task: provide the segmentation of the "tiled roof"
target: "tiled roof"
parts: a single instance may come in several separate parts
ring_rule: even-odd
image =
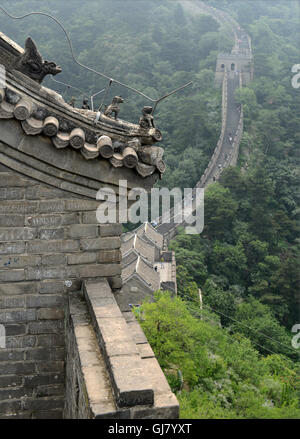
[[[158,232],[156,230],[149,222],[147,222],[142,225],[136,230],[137,235],[150,242],[155,244],[158,248],[162,249],[163,245],[163,236]]]
[[[133,169],[143,178],[150,176],[156,172],[161,175],[165,170],[165,165],[162,159],[164,149],[152,145],[161,139],[161,132],[156,128],[145,128],[138,124],[134,124],[107,116],[103,113],[97,113],[91,110],[74,108],[66,103],[59,94],[42,86],[33,79],[21,72],[16,70],[16,64],[25,51],[3,34],[0,33],[0,62],[6,69],[6,86],[0,89],[0,119],[14,119],[18,120],[27,136],[43,135],[50,138],[55,148],[61,149],[66,148],[72,148],[79,151],[86,160],[101,158],[106,160],[115,168],[123,167]]]
[[[155,258],[155,248],[149,242],[145,241],[142,237],[137,235],[138,234],[133,234],[129,239],[122,243],[121,249],[122,253],[123,256],[127,254],[130,250],[134,249],[137,253],[141,255],[146,259],[153,263]]]
[[[140,279],[146,283],[149,288],[155,291],[160,288],[160,280],[159,273],[154,270],[153,266],[146,261],[143,257],[139,256],[137,258],[127,265],[128,266],[123,267],[122,274],[122,279],[124,284],[129,281],[132,276],[137,275]]]

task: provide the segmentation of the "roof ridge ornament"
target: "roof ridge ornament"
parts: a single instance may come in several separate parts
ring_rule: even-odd
[[[31,37],[27,37],[25,44],[25,49],[24,53],[19,56],[14,67],[14,69],[19,71],[34,80],[40,84],[43,80],[45,76],[50,74],[54,76],[61,72],[62,70],[60,66],[57,66],[55,62],[51,62],[44,60],[39,52],[35,43]]]

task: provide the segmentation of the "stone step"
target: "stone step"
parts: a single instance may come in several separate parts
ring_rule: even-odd
[[[95,332],[98,342],[103,354],[108,368],[118,407],[150,406],[154,404],[154,393],[151,382],[151,377],[144,367],[144,364],[125,319],[106,280],[101,280],[97,281],[85,281],[83,284],[83,291],[89,310]]]
[[[80,300],[80,292],[70,294],[69,299],[70,318],[68,336],[68,344],[67,351],[70,358],[67,359],[67,385],[66,404],[65,413],[66,417],[71,418],[83,419],[92,418],[117,418],[128,417],[130,414],[120,411],[116,406],[108,372],[104,358],[99,348],[95,333],[90,322],[88,309],[84,300]]]

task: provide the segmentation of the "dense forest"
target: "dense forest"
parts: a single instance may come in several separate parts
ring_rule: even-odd
[[[147,302],[136,310],[149,341],[181,404],[181,417],[186,418],[300,418],[299,392],[300,388],[298,364],[299,351],[291,346],[291,327],[299,321],[299,176],[300,108],[299,91],[291,87],[291,66],[299,63],[300,20],[298,2],[291,0],[207,0],[207,4],[225,10],[243,26],[252,38],[255,70],[254,82],[236,93],[236,100],[243,104],[245,121],[238,166],[224,171],[220,180],[209,187],[205,193],[205,226],[202,235],[185,235],[182,230],[169,246],[176,252],[179,297],[173,299],[166,293],[156,292],[154,302]],[[15,0],[13,5],[3,3],[12,14],[19,15],[34,10],[41,10],[61,19],[71,37],[76,55],[81,62],[144,92],[149,96],[158,97],[192,80],[193,85],[162,102],[155,113],[156,124],[163,131],[166,162],[169,168],[159,184],[168,187],[192,187],[199,179],[207,165],[219,137],[221,124],[221,91],[213,86],[217,52],[230,51],[233,44],[232,35],[207,15],[189,15],[184,8],[184,2],[161,0],[126,0],[126,8],[119,6],[125,2],[101,0],[63,2],[56,0],[43,3],[33,0]],[[48,79],[46,85],[60,92],[67,101],[75,95],[79,107],[84,96],[89,97],[106,86],[107,82],[73,63],[64,34],[46,17],[30,17],[20,21],[12,21],[0,14],[1,31],[22,45],[29,34],[33,37],[44,57],[62,65],[63,73],[55,78],[70,85],[66,86]],[[142,107],[149,102],[126,89],[113,85],[106,103],[117,93],[126,98],[119,117],[137,122]],[[99,107],[103,95],[99,94],[95,101]],[[202,292],[202,308],[199,301],[199,287]]]

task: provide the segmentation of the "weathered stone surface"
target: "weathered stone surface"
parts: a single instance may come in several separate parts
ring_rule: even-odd
[[[102,250],[98,252],[98,262],[103,263],[114,263],[121,262],[122,258],[122,254],[120,250]]]
[[[79,272],[79,276],[82,278],[97,277],[104,277],[118,275],[121,273],[121,265],[119,264],[98,264],[96,265],[76,266],[76,270],[80,271]]]
[[[42,308],[37,311],[37,316],[38,320],[59,320],[64,318],[64,310],[59,308]]]
[[[95,263],[97,260],[97,255],[94,251],[94,253],[90,252],[86,252],[84,253],[72,254],[67,256],[67,261],[69,265],[82,264]]]
[[[60,253],[71,252],[79,250],[79,242],[72,240],[59,240],[55,241],[45,242],[39,241],[27,242],[27,252],[30,253],[40,254],[45,253]]]
[[[59,228],[51,229],[41,229],[39,232],[39,238],[43,240],[56,240],[63,239],[65,235],[65,230],[59,226],[57,227]]]
[[[94,225],[75,224],[68,227],[68,237],[73,238],[95,237],[99,236],[98,235],[98,227]]]
[[[24,268],[30,266],[36,266],[40,265],[41,261],[41,257],[36,255],[30,255],[32,256],[24,255],[12,255],[10,256],[6,255],[4,256],[0,256],[0,267],[2,268],[15,269],[20,268]]]
[[[100,236],[103,237],[116,236],[120,236],[122,233],[122,224],[107,224],[103,225],[100,225]]]
[[[32,293],[33,294],[37,292],[37,283],[27,282],[25,283],[21,282],[19,283],[0,283],[0,296],[2,297],[7,295],[9,296],[13,295],[28,294]]]
[[[84,250],[106,250],[119,249],[121,245],[121,241],[120,238],[116,237],[108,237],[106,238],[100,238],[92,239],[88,238],[80,240],[81,249]]]
[[[0,217],[0,227],[10,226],[11,227],[19,227],[24,226],[24,215],[7,215],[1,214]]]

